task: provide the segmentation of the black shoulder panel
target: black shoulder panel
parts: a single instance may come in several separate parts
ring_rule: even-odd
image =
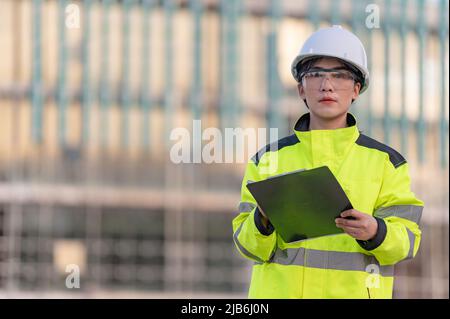
[[[261,149],[251,158],[255,165],[258,165],[260,160],[264,153],[268,152],[269,151],[278,151],[287,146],[295,145],[296,144],[300,142],[295,134],[291,135],[283,138],[277,141],[267,145]]]
[[[395,168],[396,168],[406,163],[406,159],[398,152],[392,148],[378,141],[363,134],[360,134],[356,142],[358,145],[379,150],[380,151],[387,153],[391,162]]]

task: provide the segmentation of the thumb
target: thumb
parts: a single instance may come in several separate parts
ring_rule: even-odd
[[[263,210],[262,210],[260,206],[258,206],[258,208],[260,212],[263,217],[267,218],[267,217]]]

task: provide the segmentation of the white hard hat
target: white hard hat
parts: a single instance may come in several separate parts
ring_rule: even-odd
[[[350,64],[355,67],[361,72],[363,77],[361,85],[360,93],[364,92],[367,88],[369,84],[369,72],[367,68],[367,56],[363,45],[357,36],[338,25],[333,25],[332,27],[324,28],[315,32],[306,40],[299,53],[292,63],[291,68],[292,74],[297,81],[300,82],[297,66],[301,63],[313,57],[322,56],[338,58]]]

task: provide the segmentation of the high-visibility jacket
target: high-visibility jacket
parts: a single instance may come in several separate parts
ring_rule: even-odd
[[[392,298],[394,275],[394,265],[401,261],[413,258],[418,251],[421,235],[419,224],[424,204],[411,192],[408,163],[397,151],[363,134],[358,130],[355,118],[347,113],[347,127],[333,130],[309,130],[310,113],[305,113],[297,122],[293,134],[263,148],[249,160],[242,183],[239,213],[233,220],[233,239],[240,254],[254,262],[249,291],[249,298]],[[270,223],[264,228],[256,201],[246,187],[247,182],[263,180],[270,176],[295,170],[316,168],[324,165],[328,166],[339,182],[356,210],[375,216],[379,228],[375,237],[367,241],[357,240],[346,233],[309,239],[288,243],[284,242]]]

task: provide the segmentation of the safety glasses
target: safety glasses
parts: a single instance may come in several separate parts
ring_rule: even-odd
[[[343,90],[348,89],[352,87],[355,81],[355,77],[351,72],[344,68],[335,68],[331,69],[317,68],[312,68],[302,74],[301,77],[304,85],[311,88],[319,88],[322,84],[325,78],[328,79],[335,90]]]

